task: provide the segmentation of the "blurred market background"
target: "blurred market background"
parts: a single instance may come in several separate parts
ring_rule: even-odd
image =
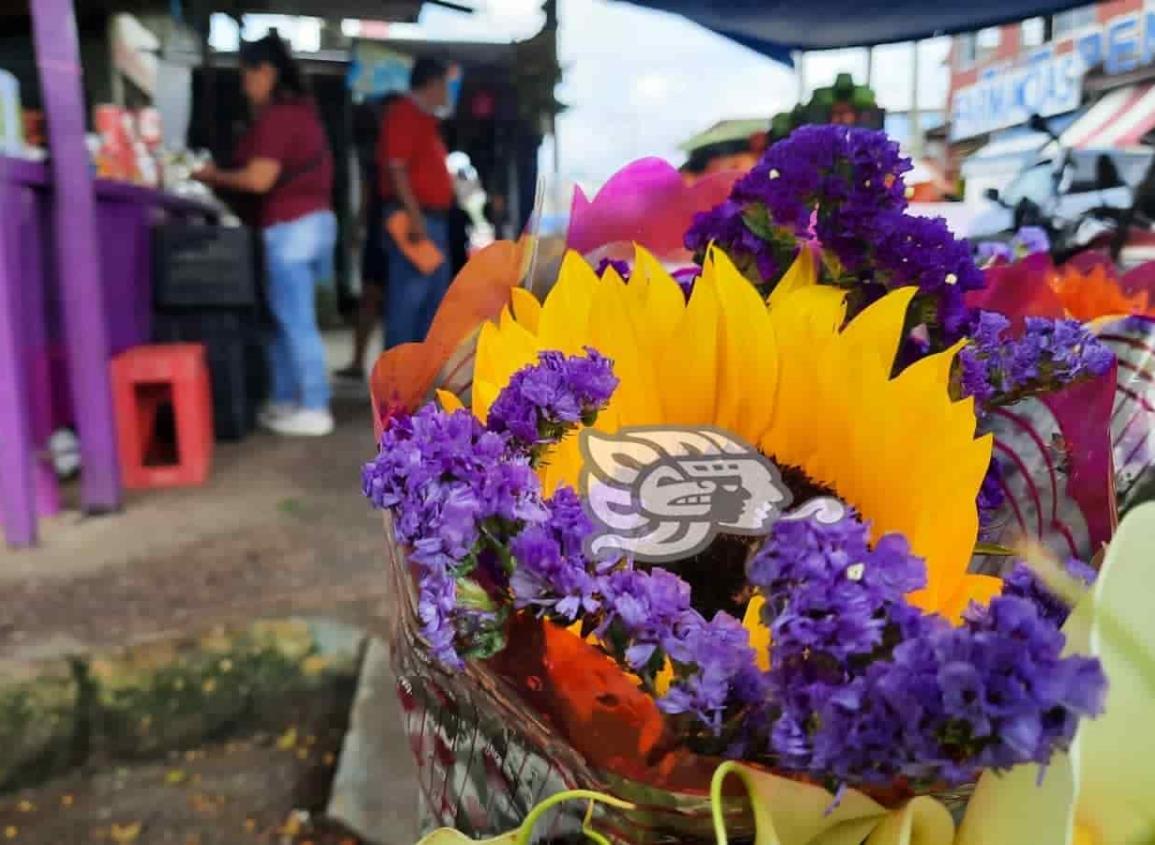
[[[462,83],[445,130],[458,199],[469,217],[471,249],[534,226],[546,233],[562,226],[574,184],[591,196],[621,164],[647,155],[667,158],[691,181],[719,170],[750,168],[765,147],[800,124],[833,122],[887,129],[914,161],[912,212],[946,216],[959,233],[994,239],[1013,231],[1024,203],[1059,218],[1097,207],[1129,208],[1151,159],[1146,135],[1155,125],[1155,14],[1137,0],[1071,7],[1066,3],[980,4],[989,27],[928,21],[915,41],[879,35],[876,48],[808,49],[715,25],[691,3],[523,0],[3,0],[0,10],[0,520],[6,545],[0,552],[0,841],[19,843],[410,843],[416,830],[412,763],[383,653],[381,526],[359,495],[359,468],[374,448],[365,384],[336,385],[336,433],[320,441],[275,438],[255,430],[263,392],[260,292],[250,232],[190,174],[202,161],[226,158],[245,122],[236,51],[273,29],[289,42],[308,73],[336,159],[334,203],[340,230],[332,275],[316,294],[331,366],[347,361],[359,294],[358,104],[404,88],[414,59],[429,55],[457,65]],[[212,401],[189,412],[177,371],[158,374],[127,352],[175,342],[200,344],[205,353]],[[1141,238],[1127,245],[1133,263],[1155,255]],[[1046,13],[1009,20],[1020,6]]]

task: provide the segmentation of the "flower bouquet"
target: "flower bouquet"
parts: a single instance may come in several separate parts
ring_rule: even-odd
[[[364,493],[385,512],[393,593],[394,656],[428,822],[486,836],[517,827],[542,797],[569,789],[598,790],[616,798],[593,823],[598,835],[624,842],[712,841],[718,827],[784,845],[955,841],[955,822],[983,773],[1047,766],[1069,749],[1081,720],[1102,712],[1107,682],[1097,658],[1070,652],[1062,629],[1074,600],[1096,574],[1062,547],[1060,571],[1044,579],[987,536],[1006,503],[1006,479],[993,459],[992,413],[1089,385],[1116,366],[1112,352],[1081,324],[1044,316],[1014,324],[968,301],[987,284],[970,251],[942,222],[905,214],[904,160],[884,134],[842,127],[805,127],[774,146],[722,201],[690,219],[684,243],[695,264],[675,275],[641,244],[626,263],[567,254],[551,289],[540,298],[523,287],[524,251],[504,243],[477,257],[455,282],[424,343],[392,350],[377,363],[372,382],[381,450],[363,471]],[[761,799],[754,810],[714,776],[735,767]],[[581,813],[558,814],[540,833],[548,838],[587,827]],[[1086,529],[1087,553],[1110,536],[1109,518]],[[983,554],[998,561],[998,577],[976,572]]]

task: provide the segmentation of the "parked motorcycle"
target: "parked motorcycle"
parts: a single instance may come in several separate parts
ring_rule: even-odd
[[[984,236],[981,222],[971,238],[976,242],[995,240],[1010,241],[1023,227],[1038,227],[1048,234],[1052,257],[1058,265],[1088,251],[1099,250],[1117,260],[1140,262],[1155,259],[1155,237],[1152,233],[1152,216],[1142,211],[1146,203],[1155,213],[1155,156],[1151,151],[1077,150],[1066,146],[1045,119],[1035,114],[1029,121],[1030,129],[1049,135],[1057,154],[1044,157],[1020,173],[1002,192],[990,189],[986,197],[1003,209],[1004,230]],[[1141,179],[1134,178],[1141,167],[1144,174]]]

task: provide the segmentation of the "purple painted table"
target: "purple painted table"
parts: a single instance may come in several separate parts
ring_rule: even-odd
[[[44,454],[51,431],[74,422],[61,307],[61,290],[54,259],[53,194],[50,171],[42,164],[0,157],[0,519],[8,544],[19,547],[35,543],[37,516],[55,513],[59,507],[54,472]],[[212,217],[213,210],[198,203],[132,185],[97,180],[95,184],[96,219],[100,248],[102,301],[92,305],[103,313],[111,355],[150,340],[152,279],[151,226],[165,216]]]

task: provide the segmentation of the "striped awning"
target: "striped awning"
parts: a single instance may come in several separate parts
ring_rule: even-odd
[[[1110,91],[1087,109],[1061,136],[1063,146],[1071,148],[1123,148],[1139,146],[1141,138],[1155,127],[1155,83],[1145,83],[1128,86]]]

